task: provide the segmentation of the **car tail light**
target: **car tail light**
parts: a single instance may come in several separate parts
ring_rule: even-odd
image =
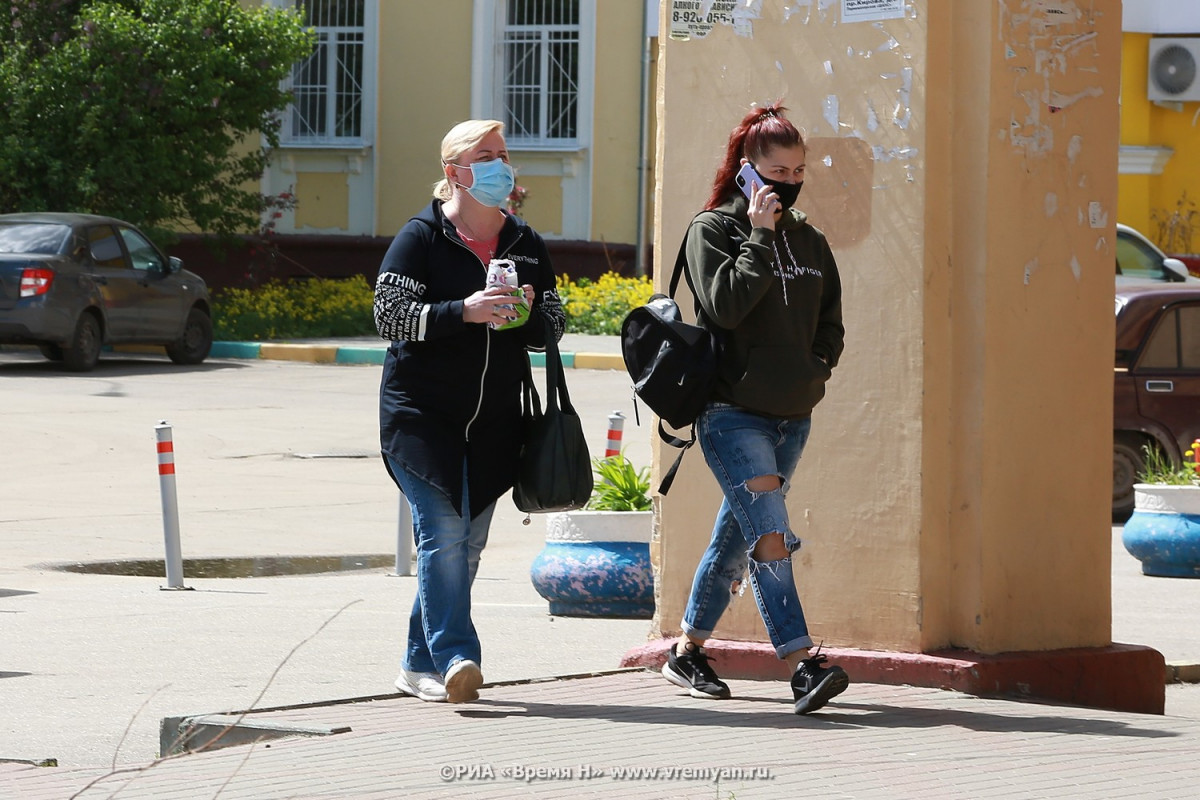
[[[48,269],[34,268],[27,268],[21,273],[19,294],[21,298],[38,296],[48,292],[53,281],[54,272]]]

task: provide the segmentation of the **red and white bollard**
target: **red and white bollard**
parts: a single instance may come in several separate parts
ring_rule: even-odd
[[[608,416],[608,428],[605,454],[605,458],[620,455],[624,418],[623,414],[619,411],[615,411]]]
[[[158,466],[162,502],[165,550],[165,564],[167,583],[166,589],[186,589],[183,582],[183,570],[180,540],[172,431],[171,427],[164,419],[156,427]]]

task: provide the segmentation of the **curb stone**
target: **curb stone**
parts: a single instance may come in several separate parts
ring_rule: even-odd
[[[322,363],[382,365],[387,351],[384,347],[239,342],[228,342],[221,341],[213,343],[209,358],[280,360]],[[608,353],[578,353],[565,351],[560,353],[564,368],[576,368],[624,370],[624,363],[621,355]],[[543,353],[530,353],[531,364],[535,367],[545,367],[545,357]]]

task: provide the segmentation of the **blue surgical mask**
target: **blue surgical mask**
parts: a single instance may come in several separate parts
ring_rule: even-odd
[[[468,165],[473,177],[471,187],[464,187],[460,184],[456,184],[465,190],[482,205],[492,207],[501,207],[506,201],[515,187],[515,177],[512,167],[501,159],[497,158],[490,161],[473,163]],[[452,165],[463,169],[462,165]]]

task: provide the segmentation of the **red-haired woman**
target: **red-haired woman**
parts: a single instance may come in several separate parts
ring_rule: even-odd
[[[708,546],[697,569],[682,623],[682,633],[661,672],[670,681],[700,698],[729,698],[729,688],[716,674],[702,648],[734,594],[744,590],[747,578],[777,655],[791,666],[795,714],[818,710],[848,686],[849,678],[840,666],[825,666],[824,655],[810,655],[811,640],[796,587],[790,556],[801,544],[791,528],[784,497],[809,434],[812,413],[843,350],[840,278],[825,237],[793,206],[803,185],[807,145],[778,103],[750,111],[732,132],[707,205],[689,226],[686,247],[688,278],[707,324],[722,332],[723,348],[717,389],[696,424],[704,457],[725,494]]]

